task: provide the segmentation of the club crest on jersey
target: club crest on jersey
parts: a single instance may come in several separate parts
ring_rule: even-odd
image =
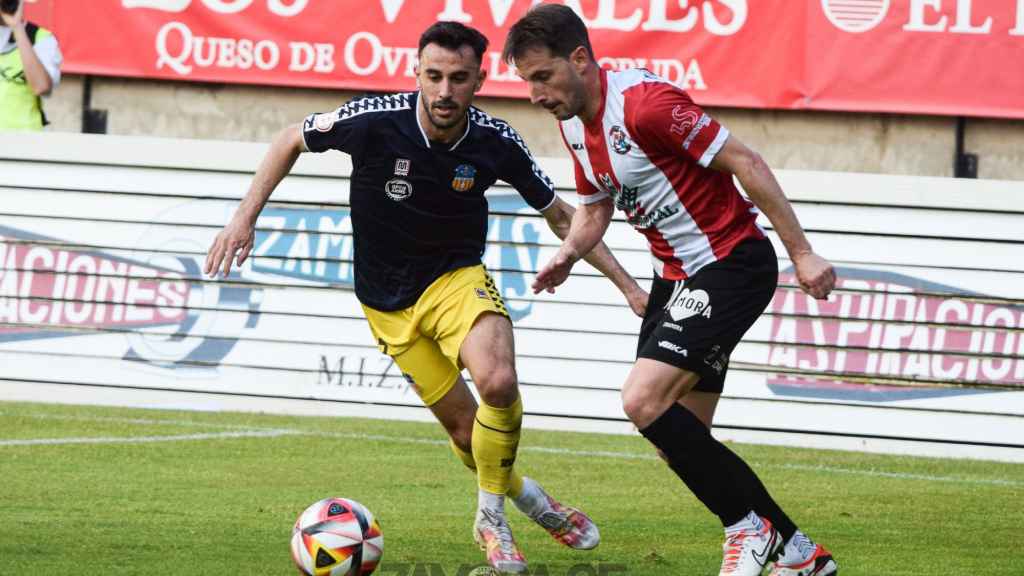
[[[408,176],[411,168],[411,160],[403,158],[398,158],[400,159],[396,159],[394,170],[394,176]]]
[[[470,190],[473,186],[475,182],[475,175],[476,171],[475,167],[469,164],[461,164],[456,168],[454,178],[452,182],[452,188],[457,191],[462,192]]]
[[[385,191],[388,197],[395,201],[403,201],[411,196],[413,188],[411,183],[401,178],[395,178],[388,181],[385,186]]]
[[[629,152],[631,148],[631,145],[623,129],[616,125],[611,128],[609,132],[609,136],[611,140],[613,150],[618,154],[623,155]]]

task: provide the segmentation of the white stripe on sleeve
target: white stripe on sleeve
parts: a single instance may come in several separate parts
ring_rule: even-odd
[[[714,158],[724,145],[730,134],[727,128],[720,126],[719,131],[712,143],[708,147],[698,162],[702,167],[708,167]]]

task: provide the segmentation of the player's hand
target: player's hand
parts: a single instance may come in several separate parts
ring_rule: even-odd
[[[24,23],[23,14],[25,2],[19,2],[18,7],[14,13],[12,14],[0,11],[0,18],[5,26],[13,29]]]
[[[647,292],[638,286],[633,290],[626,294],[627,301],[634,314],[641,318],[645,317],[647,306],[648,306],[649,296],[648,292]]]
[[[793,258],[797,279],[802,290],[816,299],[826,299],[835,286],[836,276],[832,265],[826,260],[813,252],[805,252]]]
[[[545,290],[550,293],[554,293],[555,287],[561,285],[568,277],[574,264],[580,258],[572,256],[563,245],[556,255],[538,272],[532,285],[533,292],[535,294]]]
[[[254,245],[255,226],[247,221],[236,216],[215,238],[208,252],[204,270],[207,275],[213,277],[222,272],[224,277],[228,277],[233,259],[239,268],[248,257]]]

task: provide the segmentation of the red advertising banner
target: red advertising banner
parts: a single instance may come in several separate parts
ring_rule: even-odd
[[[701,104],[740,107],[866,111],[1024,118],[1024,0],[559,0],[579,12],[588,25],[598,59],[605,68],[645,67],[688,89]],[[29,0],[29,16],[50,26],[63,44],[66,72],[201,81],[393,91],[413,89],[417,41],[422,30],[437,19],[456,20],[476,27],[489,37],[493,45],[483,64],[490,75],[482,94],[491,96],[526,97],[526,86],[499,57],[506,32],[537,0],[89,0]]]

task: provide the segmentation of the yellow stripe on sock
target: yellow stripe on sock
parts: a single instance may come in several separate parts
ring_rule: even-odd
[[[478,407],[472,434],[472,455],[477,467],[478,482],[480,489],[497,494],[505,494],[509,492],[512,483],[511,478],[519,441],[522,418],[522,401],[518,398],[513,404],[506,408],[495,407],[482,403]],[[521,478],[518,487],[521,491]]]
[[[514,466],[510,474],[509,481],[508,496],[514,499],[521,495],[523,488],[523,479]],[[475,473],[477,470],[475,461],[472,454],[464,451],[456,445],[454,441],[449,438],[449,444],[452,450],[467,468]]]

